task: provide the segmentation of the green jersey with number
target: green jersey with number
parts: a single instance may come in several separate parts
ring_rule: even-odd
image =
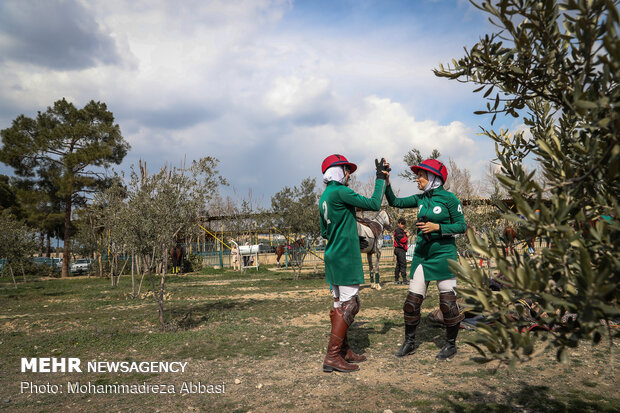
[[[346,285],[363,284],[364,276],[355,213],[356,207],[366,210],[379,211],[386,186],[384,179],[376,179],[374,192],[371,198],[367,198],[356,193],[351,189],[335,181],[329,181],[319,201],[320,224],[322,237],[328,240],[324,257],[325,261],[326,281],[334,285]]]
[[[455,277],[448,266],[448,259],[458,260],[454,235],[464,233],[467,227],[465,222],[461,203],[454,194],[446,190],[441,186],[422,194],[399,198],[395,196],[390,186],[387,187],[386,195],[389,205],[401,208],[418,208],[418,218],[427,217],[429,221],[440,225],[440,231],[432,232],[428,241],[423,238],[422,232],[418,231],[410,272],[411,279],[417,267],[421,264],[423,268],[426,281],[447,279]]]

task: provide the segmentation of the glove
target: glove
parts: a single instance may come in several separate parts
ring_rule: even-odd
[[[366,249],[369,245],[369,244],[365,237],[359,236],[360,251]]]
[[[388,166],[386,166],[385,159],[383,158],[382,157],[380,161],[376,159],[375,158],[376,172],[376,179],[381,179],[385,180],[387,178],[383,171],[389,172],[392,169]]]

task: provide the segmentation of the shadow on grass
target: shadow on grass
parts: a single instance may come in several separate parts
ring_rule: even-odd
[[[548,386],[534,386],[521,381],[518,390],[513,392],[505,391],[498,395],[493,388],[490,394],[485,394],[479,391],[465,392],[456,392],[452,394],[457,400],[444,399],[448,405],[450,411],[461,413],[496,412],[501,411],[505,412],[540,411],[555,413],[576,412],[617,412],[620,407],[620,399],[616,398],[602,399],[598,396],[593,400],[589,400],[582,394],[575,391],[569,391],[565,394],[559,395],[553,395]]]
[[[325,278],[325,273],[301,273],[296,279],[294,274],[290,273],[286,273],[282,272],[283,276],[279,278],[280,281],[295,282],[303,280],[321,280]]]
[[[372,327],[366,327],[367,322],[355,322],[348,331],[348,337],[353,348],[360,350],[360,354],[364,353],[366,348],[370,347],[370,335],[386,335],[392,327],[398,326],[399,325],[391,322],[385,322],[380,330]]]
[[[195,328],[207,322],[224,314],[232,312],[247,312],[253,309],[258,310],[264,303],[272,303],[268,300],[253,300],[236,301],[230,300],[221,300],[197,304],[177,304],[166,310],[168,319],[182,329],[187,330]]]

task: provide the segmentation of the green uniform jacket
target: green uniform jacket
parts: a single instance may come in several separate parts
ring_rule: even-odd
[[[364,283],[364,277],[357,226],[355,216],[355,206],[362,209],[376,211],[380,209],[386,185],[385,180],[377,178],[374,192],[371,198],[363,197],[346,186],[334,181],[329,182],[319,201],[319,209],[321,233],[322,237],[328,240],[324,256],[326,276],[326,281],[333,285],[349,285],[360,284]]]
[[[400,198],[395,196],[390,186],[387,186],[386,195],[389,205],[401,208],[418,208],[418,218],[426,216],[430,222],[440,224],[440,231],[430,233],[431,237],[429,241],[424,240],[422,232],[418,231],[410,272],[411,279],[417,267],[421,264],[423,268],[426,281],[449,279],[455,277],[448,266],[448,259],[456,260],[458,259],[454,235],[466,232],[466,226],[461,203],[453,193],[447,191],[441,186],[423,194]]]

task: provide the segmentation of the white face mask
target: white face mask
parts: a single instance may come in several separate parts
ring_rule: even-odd
[[[326,170],[323,176],[323,180],[324,184],[326,184],[331,181],[335,181],[340,183],[344,185],[346,184],[346,177],[342,166],[332,166]]]

